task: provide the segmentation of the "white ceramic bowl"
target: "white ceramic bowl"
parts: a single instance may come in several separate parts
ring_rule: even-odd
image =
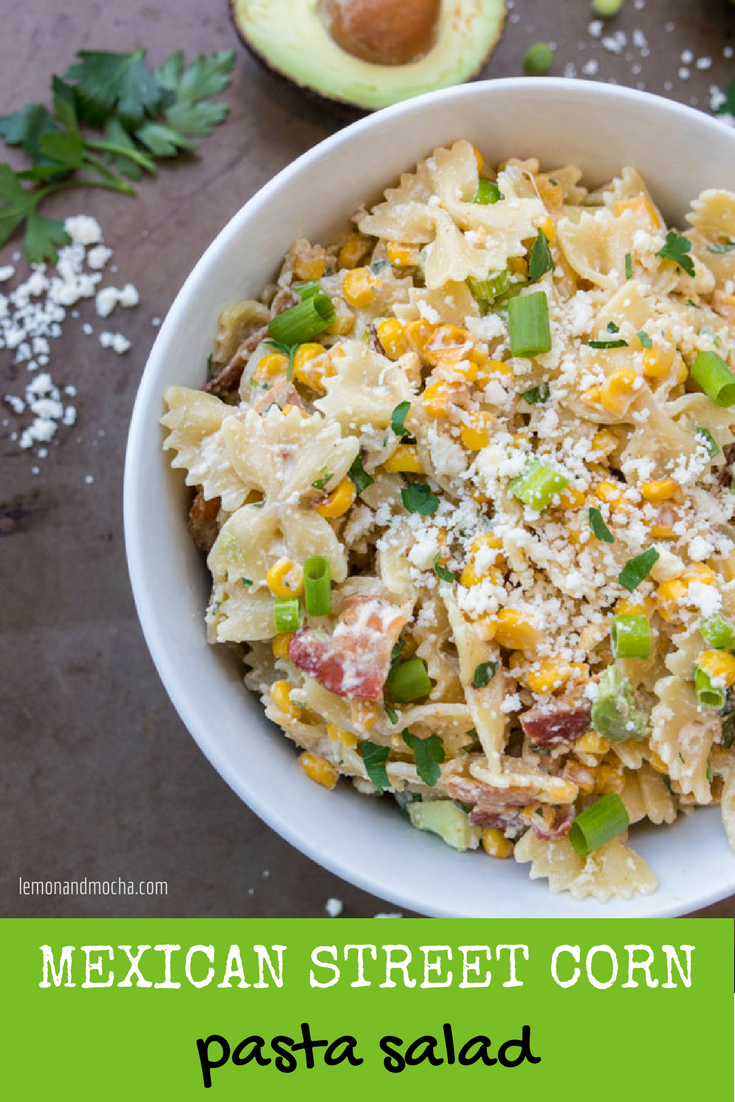
[[[183,472],[172,471],[161,447],[162,392],[173,383],[199,387],[220,309],[232,300],[255,295],[274,274],[293,239],[328,240],[363,202],[375,200],[387,185],[435,147],[464,136],[478,146],[491,164],[511,156],[536,156],[546,168],[571,162],[580,166],[589,185],[606,181],[625,164],[639,168],[668,220],[682,219],[689,200],[705,187],[732,186],[735,180],[735,131],[698,112],[665,99],[619,87],[569,80],[520,78],[465,85],[415,99],[373,115],[335,134],[282,171],[238,212],[209,247],[181,289],[158,335],[141,383],[131,423],[125,474],[125,522],[128,563],[140,620],[158,672],[184,723],[222,777],[261,818],[308,856],[352,882],[398,905],[427,914],[476,917],[503,916],[669,916],[688,912],[735,892],[735,858],[728,848],[717,811],[704,809],[670,827],[634,831],[635,844],[661,883],[657,894],[624,902],[575,904],[567,894],[550,895],[545,881],[530,882],[527,867],[454,852],[436,838],[412,829],[391,800],[361,797],[346,783],[331,793],[312,783],[297,766],[292,746],[263,716],[260,703],[243,688],[241,670],[224,649],[207,646],[203,618],[208,592],[207,570],[186,532]]]

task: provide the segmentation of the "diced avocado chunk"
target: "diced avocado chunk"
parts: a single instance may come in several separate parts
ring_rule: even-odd
[[[610,666],[602,675],[598,683],[598,695],[592,706],[591,713],[592,726],[598,733],[612,741],[644,740],[649,734],[647,714],[636,706],[632,685],[628,679],[616,666]]]
[[[481,828],[472,825],[466,812],[451,800],[432,800],[408,805],[408,812],[412,825],[418,829],[438,834],[446,844],[460,851],[477,848],[482,833]]]

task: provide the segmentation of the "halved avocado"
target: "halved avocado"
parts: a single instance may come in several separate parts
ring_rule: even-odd
[[[503,25],[506,0],[442,0],[430,47],[422,56],[403,64],[381,64],[357,57],[335,41],[330,31],[329,4],[321,0],[230,0],[235,26],[243,42],[258,60],[299,87],[326,99],[368,110],[374,110],[429,91],[467,81],[482,67],[496,43]],[[401,9],[401,4],[391,3],[392,15]]]

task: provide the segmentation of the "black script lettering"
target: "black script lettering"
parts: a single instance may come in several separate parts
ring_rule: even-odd
[[[230,1045],[222,1035],[210,1035],[206,1040],[198,1039],[196,1043],[199,1055],[204,1087],[208,1088],[212,1086],[211,1070],[219,1068],[226,1064],[230,1055]],[[221,1055],[218,1060],[212,1061],[209,1056],[209,1048],[210,1044],[218,1044],[221,1049]]]
[[[526,1059],[531,1063],[539,1063],[542,1059],[533,1055],[530,1048],[530,1026],[524,1025],[522,1028],[522,1038],[509,1040],[503,1043],[499,1050],[498,1058],[501,1064],[506,1067],[516,1067]],[[508,1049],[516,1045],[520,1050],[518,1057],[514,1059],[508,1059],[506,1056]]]

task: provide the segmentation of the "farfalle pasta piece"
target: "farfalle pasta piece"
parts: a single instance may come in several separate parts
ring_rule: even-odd
[[[515,860],[521,863],[531,863],[529,874],[530,879],[547,878],[551,894],[567,891],[578,901],[591,897],[604,904],[612,898],[630,900],[636,894],[649,895],[657,889],[657,880],[642,858],[616,838],[583,859],[577,855],[567,838],[546,841],[538,838],[529,830],[515,846]]]
[[[329,422],[341,425],[344,432],[355,432],[366,426],[382,429],[389,428],[393,411],[398,404],[414,396],[404,372],[385,357],[373,351],[360,342],[350,341],[343,345],[344,354],[334,359],[335,373],[324,379],[325,396],[317,399],[314,404]]]
[[[651,711],[652,732],[649,744],[667,766],[671,780],[678,782],[682,794],[693,794],[701,805],[711,803],[711,787],[708,778],[708,760],[711,748],[721,726],[719,713],[698,703],[693,684],[672,676],[661,680],[656,687],[659,701]]]
[[[662,776],[646,764],[641,767],[625,770],[625,786],[621,795],[631,825],[646,818],[655,824],[675,822],[677,814],[677,805],[675,797],[667,786]]]
[[[169,431],[162,447],[175,451],[176,455],[170,465],[175,468],[184,468],[187,472],[186,481],[189,486],[200,485],[206,499],[221,498],[223,508],[230,513],[241,505],[254,485],[242,480],[233,465],[223,428],[227,420],[236,420],[237,416],[233,408],[216,397],[197,390],[175,386],[167,389],[164,397],[169,410],[160,421]]]

